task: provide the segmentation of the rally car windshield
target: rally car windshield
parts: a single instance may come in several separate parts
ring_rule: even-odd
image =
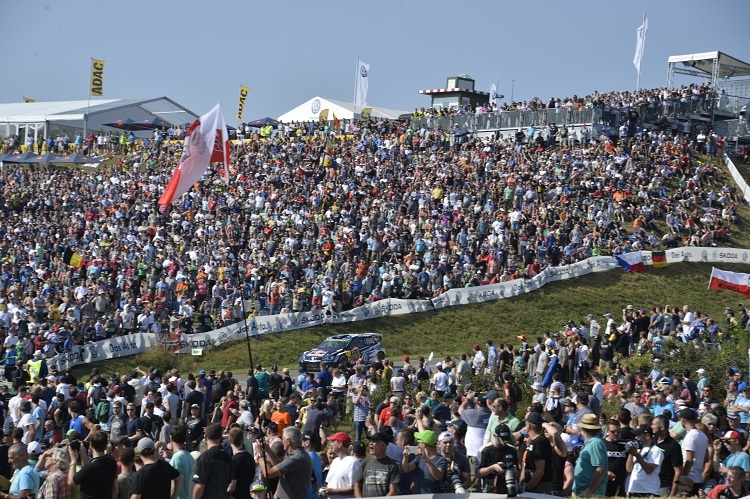
[[[334,350],[343,348],[349,343],[349,339],[326,339],[316,347],[317,349],[330,350]]]

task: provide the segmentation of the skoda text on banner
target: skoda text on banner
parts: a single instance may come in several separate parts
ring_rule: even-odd
[[[92,59],[91,68],[90,91],[90,95],[99,97],[103,96],[103,77],[104,65],[105,61],[103,60]]]

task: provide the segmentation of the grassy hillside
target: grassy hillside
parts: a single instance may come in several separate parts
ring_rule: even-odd
[[[544,331],[557,331],[566,320],[580,322],[589,312],[598,316],[611,311],[617,320],[621,310],[629,304],[649,309],[657,305],[681,306],[688,303],[695,310],[708,313],[721,323],[725,306],[735,307],[744,300],[741,295],[726,291],[706,291],[712,264],[678,263],[659,269],[648,267],[647,273],[631,274],[618,270],[591,274],[583,277],[549,284],[540,290],[520,297],[481,304],[452,307],[435,312],[399,316],[342,325],[320,327],[259,337],[251,339],[254,363],[295,367],[300,352],[312,347],[328,335],[339,333],[381,332],[388,357],[395,358],[407,354],[413,357],[434,352],[436,357],[470,351],[472,344],[492,339],[497,343],[512,342],[517,345],[516,335],[526,334],[530,337],[539,335]],[[76,371],[82,375],[95,366],[104,372],[125,371],[137,366],[159,365],[165,367],[175,366],[186,372],[202,369],[229,369],[239,373],[249,366],[247,348],[244,341],[237,341],[208,350],[202,358],[156,352],[78,367]],[[721,269],[739,272],[750,272],[750,265],[722,264]]]

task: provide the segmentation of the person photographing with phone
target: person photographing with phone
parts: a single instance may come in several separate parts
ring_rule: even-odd
[[[70,458],[70,467],[68,475],[69,486],[80,485],[80,499],[97,499],[105,497],[116,497],[118,493],[116,476],[117,472],[117,461],[106,453],[108,442],[108,435],[102,431],[95,431],[89,439],[93,457],[89,457],[80,440],[72,440],[67,447]],[[82,467],[78,471],[78,465]]]

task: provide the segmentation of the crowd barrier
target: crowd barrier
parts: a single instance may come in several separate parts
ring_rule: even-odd
[[[724,158],[725,164],[729,171],[733,179],[737,185],[742,194],[742,195],[746,202],[750,203],[750,187],[747,182],[744,178],[739,172],[729,156],[725,153]]]
[[[551,282],[575,278],[592,273],[621,269],[615,258],[600,256],[565,266],[549,267],[531,279],[521,279],[490,285],[452,289],[435,298],[422,300],[409,300],[388,298],[343,312],[321,309],[314,312],[304,312],[252,317],[244,322],[240,322],[205,333],[187,334],[170,334],[168,342],[161,341],[155,333],[139,333],[74,347],[70,353],[61,354],[48,359],[48,365],[62,369],[82,364],[138,354],[167,344],[176,353],[191,354],[194,349],[208,350],[214,346],[231,341],[245,338],[246,330],[252,336],[278,333],[327,324],[339,324],[399,315],[424,312],[457,306],[509,298],[537,290]],[[699,247],[681,247],[666,251],[667,263],[672,264],[683,262],[724,263],[747,263],[750,258],[750,249]],[[652,265],[651,251],[642,251],[645,265]]]

